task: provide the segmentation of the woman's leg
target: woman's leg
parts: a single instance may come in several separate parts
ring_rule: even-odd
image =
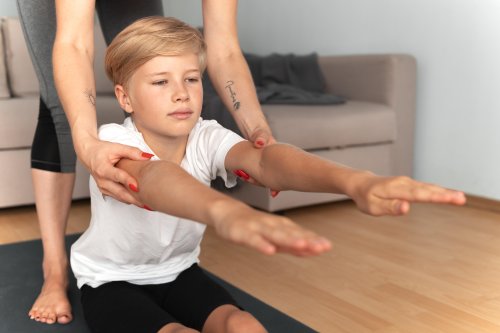
[[[101,27],[106,43],[110,44],[113,38],[122,30],[136,20],[148,16],[163,16],[164,14],[162,0],[150,0],[146,1],[128,0],[96,0],[96,7]]]
[[[54,1],[50,0],[33,1],[29,0],[18,0],[17,4],[20,18],[26,42],[39,82],[41,99],[40,104],[40,116],[32,148],[32,172],[36,204],[39,221],[44,252],[43,262],[44,282],[41,292],[29,313],[30,317],[39,321],[49,323],[67,323],[72,320],[71,309],[66,293],[68,278],[67,274],[68,260],[64,245],[64,238],[74,181],[74,171],[76,159],[72,143],[68,122],[60,105],[54,85],[51,56],[56,27]]]
[[[68,215],[71,203],[71,196],[75,177],[75,173],[58,173],[44,170],[32,169],[32,173],[36,202],[36,206],[43,246],[43,263],[44,283],[40,293],[29,313],[30,317],[38,321],[51,324],[57,322],[63,324],[72,321],[71,306],[67,297],[68,275],[68,262],[64,238]]]

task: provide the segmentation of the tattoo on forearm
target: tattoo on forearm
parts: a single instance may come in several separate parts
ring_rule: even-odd
[[[234,110],[236,111],[239,110],[240,106],[240,102],[237,100],[236,95],[236,94],[233,89],[234,82],[230,80],[226,82],[227,84],[225,87],[228,91],[232,100]]]
[[[89,89],[84,92],[90,103],[95,107],[96,105],[96,98],[94,94],[91,92],[93,91]]]

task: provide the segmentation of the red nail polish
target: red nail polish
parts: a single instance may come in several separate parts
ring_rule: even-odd
[[[142,152],[141,155],[142,157],[150,159],[151,158],[155,155],[154,154],[146,153],[147,152]]]
[[[256,143],[257,145],[262,147],[263,145],[264,147],[265,143],[263,140],[257,140]]]
[[[246,180],[250,179],[250,176],[244,172],[245,171],[238,169],[240,170],[235,170],[234,173],[235,174],[239,177],[244,178],[242,179]]]
[[[133,191],[135,192],[139,192],[138,188],[133,184],[129,184],[129,188]]]
[[[154,210],[149,207],[150,206],[145,205],[144,204],[143,208],[150,211],[152,211]]]
[[[277,196],[280,192],[281,191],[277,191],[271,190],[271,195],[273,198],[277,197]]]

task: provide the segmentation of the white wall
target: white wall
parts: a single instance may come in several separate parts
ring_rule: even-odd
[[[239,26],[242,48],[246,51],[262,54],[292,52],[302,54],[315,51],[321,54],[343,54],[401,52],[414,54],[419,64],[415,167],[415,178],[460,189],[472,194],[500,199],[500,105],[500,98],[496,97],[500,88],[500,1],[496,0],[377,0],[311,0],[307,1],[291,0],[240,0],[239,11]],[[176,16],[194,25],[201,25],[200,0],[164,0],[167,15]],[[15,0],[0,0],[0,15],[15,15]]]
[[[5,16],[18,16],[17,11],[16,4],[15,0],[0,0],[0,17]]]
[[[500,98],[497,98],[500,87],[500,0],[419,0],[316,0],[304,1],[282,0],[240,0],[239,17],[240,40],[244,50],[261,54],[280,52],[335,54],[402,52],[413,54],[418,60],[418,95],[415,162],[415,178],[460,189],[472,194],[500,199]],[[179,17],[194,24],[200,24],[199,0],[165,0],[167,14]]]

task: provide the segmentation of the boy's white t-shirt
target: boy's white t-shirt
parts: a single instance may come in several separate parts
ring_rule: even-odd
[[[116,281],[125,281],[136,284],[157,284],[171,282],[183,271],[199,261],[200,243],[206,226],[200,223],[122,203],[110,197],[104,199],[92,176],[90,182],[91,204],[91,221],[89,227],[71,248],[71,266],[76,278],[79,289],[85,284],[94,288],[107,282]],[[181,163],[181,167],[194,177],[208,186],[215,177],[220,175],[228,188],[236,185],[236,177],[225,170],[224,163],[227,152],[243,138],[231,131],[224,128],[213,120],[207,121],[200,118],[189,135],[185,156]],[[98,132],[101,140],[119,143],[136,147],[145,152],[154,154],[136,128],[131,118],[127,118],[122,125],[110,124],[102,126]],[[196,209],[197,202],[192,202],[192,209]],[[159,160],[155,155],[151,160]]]

